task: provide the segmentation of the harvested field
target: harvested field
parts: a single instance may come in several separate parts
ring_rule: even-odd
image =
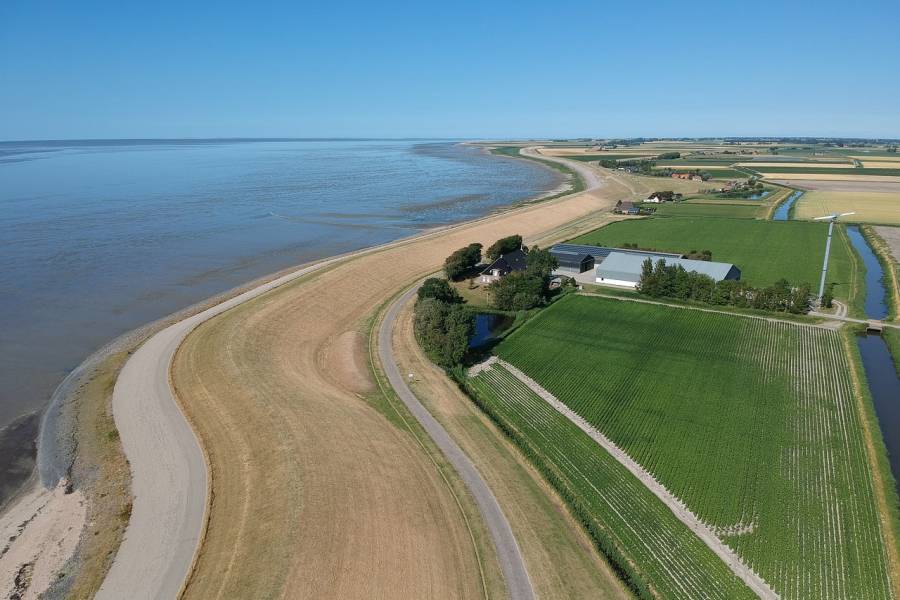
[[[287,590],[298,596],[325,598],[389,596],[401,598],[482,597],[482,567],[492,596],[498,568],[482,543],[486,539],[477,519],[471,534],[451,492],[425,452],[381,394],[369,393],[370,374],[359,372],[358,334],[365,334],[370,317],[382,302],[404,286],[434,270],[452,250],[477,240],[487,245],[500,236],[521,232],[528,241],[556,228],[569,232],[573,220],[586,229],[610,218],[611,201],[597,191],[526,207],[372,251],[288,283],[204,323],[188,337],[176,355],[171,376],[180,400],[209,457],[212,495],[208,529],[186,591],[187,597],[205,598],[282,595]],[[602,192],[622,196],[626,191],[611,181]],[[337,362],[339,351],[352,354]],[[476,560],[476,547],[485,564]]]
[[[759,170],[768,167],[780,167],[801,169],[818,168],[834,168],[843,169],[854,168],[852,164],[848,163],[805,162],[794,163],[788,162],[770,162],[754,161],[752,162],[743,162],[737,163],[737,166],[753,168]]]
[[[809,219],[835,213],[852,212],[857,213],[841,219],[850,222],[861,222],[891,224],[900,224],[900,193],[866,192],[813,191],[808,191],[801,196],[794,209],[794,216],[798,219]]]
[[[895,163],[900,162],[900,156],[896,153],[885,153],[881,155],[852,155],[851,158],[863,161],[883,161],[891,163]]]
[[[895,169],[900,167],[900,161],[889,161],[880,158],[876,161],[867,160],[863,162],[863,168],[874,168]]]
[[[863,425],[842,333],[827,329],[767,319],[744,317],[573,295],[542,312],[498,345],[495,353],[526,373],[591,424],[657,478],[784,598],[891,598],[887,547],[893,543],[892,533],[882,531],[878,499],[863,433]],[[707,595],[702,589],[694,590],[695,597]]]
[[[807,190],[822,190],[848,192],[887,192],[900,193],[900,181],[894,182],[885,182],[866,180],[857,180],[849,181],[816,179],[812,180],[789,180],[766,178],[770,182],[802,189]]]
[[[797,180],[845,181],[860,182],[900,183],[900,176],[893,174],[889,175],[881,175],[876,173],[883,170],[875,170],[868,172],[871,174],[835,173],[822,172],[828,169],[821,169],[818,171],[798,172],[794,173],[788,172],[773,172],[769,167],[764,172],[760,172],[761,176],[767,179],[792,181]],[[862,171],[862,169],[854,169],[854,171]],[[894,169],[889,172],[894,173]]]
[[[885,241],[889,248],[894,261],[900,264],[900,227],[891,227],[879,226],[874,228],[877,234]]]

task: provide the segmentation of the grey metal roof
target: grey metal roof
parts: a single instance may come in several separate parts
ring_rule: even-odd
[[[605,259],[610,253],[615,252],[633,254],[639,254],[643,256],[651,256],[681,258],[682,254],[648,251],[644,251],[585,245],[563,243],[554,245],[550,249],[551,254],[558,256],[564,255],[591,256],[596,259],[601,260]]]
[[[596,269],[597,276],[609,279],[637,282],[640,278],[643,263],[649,256],[655,263],[658,257],[615,251],[614,250]],[[723,280],[727,278],[735,279],[740,277],[740,271],[734,264],[670,257],[664,257],[666,265],[680,265],[686,270],[708,275],[716,281]]]

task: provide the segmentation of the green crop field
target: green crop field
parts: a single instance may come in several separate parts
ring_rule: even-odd
[[[759,286],[770,285],[782,277],[796,284],[805,283],[818,286],[828,226],[822,222],[774,221],[693,217],[653,217],[646,219],[633,219],[616,222],[573,239],[570,243],[618,247],[626,243],[636,243],[641,247],[673,252],[686,253],[692,250],[712,250],[713,260],[736,264],[742,271],[741,279]],[[838,229],[833,239],[828,281],[836,282],[835,296],[850,302],[853,310],[861,300],[861,276],[854,270],[851,247],[842,228]]]
[[[673,515],[671,511],[623,466],[601,448],[586,434],[502,367],[494,366],[469,380],[469,388],[481,406],[517,443],[571,503],[579,507],[576,516],[589,531],[602,550],[620,571],[622,562],[631,572],[621,573],[633,589],[643,590],[650,586],[663,598],[754,598],[753,594],[698,537]]]
[[[582,296],[569,296],[543,311],[498,345],[496,354],[524,371],[618,445],[679,498],[784,598],[889,598],[886,553],[852,380],[839,331],[784,322]],[[560,462],[570,458],[566,443],[553,443],[535,437],[545,430],[547,419],[536,413],[516,417],[533,420],[533,444]]]
[[[660,204],[655,214],[661,216],[669,216],[692,217],[700,216],[742,218],[758,218],[764,216],[767,206],[762,205],[758,202],[754,204],[732,204],[724,202],[696,202],[689,201],[685,202]]]

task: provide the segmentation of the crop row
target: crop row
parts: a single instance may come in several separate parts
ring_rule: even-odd
[[[838,332],[787,323],[577,296],[549,308],[497,347],[498,354],[524,371],[618,445],[681,500],[784,598],[889,597],[884,546],[848,365]]]
[[[655,595],[667,598],[731,598],[754,597],[750,591],[709,548],[672,514],[670,510],[626,469],[575,425],[555,410],[501,366],[495,365],[469,381],[469,388],[481,406],[519,446],[565,499],[602,552],[638,595]]]

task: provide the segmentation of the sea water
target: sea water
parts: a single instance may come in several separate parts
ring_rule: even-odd
[[[0,467],[0,503],[31,470],[36,422],[35,412],[43,408],[60,380],[91,352],[122,333],[248,281],[292,265],[393,240],[434,227],[473,218],[559,186],[560,174],[535,163],[493,156],[476,147],[444,141],[327,140],[114,140],[74,142],[0,142]]]

